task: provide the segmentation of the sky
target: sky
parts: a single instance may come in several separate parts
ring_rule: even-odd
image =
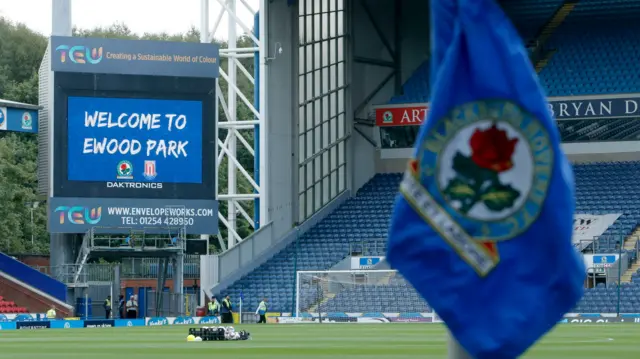
[[[141,34],[146,32],[153,33],[165,32],[171,34],[186,32],[191,26],[200,27],[200,0],[71,0],[73,26],[81,28],[107,27],[117,22],[126,24],[134,33]],[[51,8],[53,0],[0,0],[0,16],[7,18],[14,22],[22,23],[31,29],[46,36],[51,34],[52,13]],[[253,12],[247,9],[242,0],[236,0],[236,15],[251,29],[253,25]],[[218,16],[224,9],[219,2],[224,0],[210,0],[209,25],[211,31]],[[224,14],[214,38],[224,40],[228,39],[228,15]],[[260,0],[244,0],[254,11],[258,10]],[[246,32],[238,25],[236,30],[238,35]]]

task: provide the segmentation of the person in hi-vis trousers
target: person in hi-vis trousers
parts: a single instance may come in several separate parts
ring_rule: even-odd
[[[259,318],[258,323],[266,323],[267,302],[267,298],[263,298],[263,299],[260,303],[256,311],[256,315],[259,315]]]

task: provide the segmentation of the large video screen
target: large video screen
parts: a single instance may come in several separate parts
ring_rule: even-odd
[[[202,136],[203,130],[203,105],[202,101],[162,99],[86,97],[70,96],[67,100],[67,128],[68,132],[67,153],[68,167],[66,178],[70,181],[107,182],[113,188],[132,188],[141,187],[140,183],[184,184],[188,183],[201,184],[203,180]]]
[[[156,76],[100,75],[78,73],[55,73],[54,108],[54,125],[51,129],[53,142],[52,175],[52,197],[168,199],[204,199],[211,200],[216,198],[215,179],[216,139],[215,80],[208,78],[183,78]]]

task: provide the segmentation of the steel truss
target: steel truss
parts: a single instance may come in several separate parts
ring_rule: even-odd
[[[225,163],[227,174],[227,182],[224,186],[219,183],[216,185],[218,200],[227,202],[227,214],[218,213],[219,221],[227,230],[227,246],[221,235],[217,234],[220,245],[224,251],[245,239],[237,232],[239,221],[245,221],[253,230],[257,230],[261,224],[268,222],[266,153],[268,142],[266,123],[266,64],[268,56],[266,49],[266,10],[266,0],[260,0],[260,7],[256,10],[244,0],[213,0],[223,8],[216,16],[212,28],[209,27],[209,10],[210,0],[201,0],[201,42],[210,43],[211,37],[216,38],[222,19],[226,16],[228,21],[228,47],[220,50],[220,55],[228,60],[226,68],[220,68],[220,77],[217,84],[217,128],[226,132],[224,140],[217,136],[217,155],[216,162],[218,177]],[[243,7],[253,14],[258,14],[258,37],[254,31],[254,26],[240,19],[237,13],[238,5]],[[254,159],[254,171],[250,172],[241,164],[237,156],[240,149],[247,151]],[[238,88],[238,76],[244,76],[251,85],[256,98],[252,101]],[[253,59],[255,66],[259,69],[257,78],[241,63],[240,59]],[[245,36],[251,39],[250,46],[238,47],[238,36]],[[241,106],[250,111],[250,118],[240,112]],[[249,184],[249,190],[240,188],[239,181]],[[247,139],[252,132],[255,143],[251,145]],[[227,90],[223,92],[221,84],[226,84]],[[254,205],[251,211],[251,201]]]

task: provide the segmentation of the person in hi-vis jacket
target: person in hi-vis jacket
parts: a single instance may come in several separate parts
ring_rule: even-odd
[[[230,300],[230,296],[227,295],[223,300],[222,302],[221,313],[221,322],[225,324],[233,324],[233,310],[232,305]]]
[[[266,323],[267,302],[267,298],[262,298],[264,299],[260,302],[258,307],[256,311],[256,315],[259,315],[259,319],[258,323]]]

